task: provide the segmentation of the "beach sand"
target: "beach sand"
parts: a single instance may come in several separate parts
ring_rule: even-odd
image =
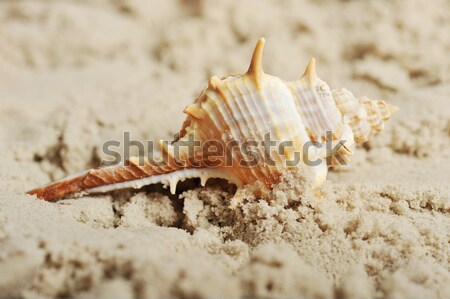
[[[360,298],[382,297],[405,298],[450,298],[450,57],[450,3],[446,1],[161,1],[85,1],[1,1],[0,11],[0,297],[156,298],[253,297]],[[316,57],[318,75],[333,88],[346,87],[356,95],[385,100],[400,107],[400,111],[388,122],[384,131],[356,150],[349,166],[329,172],[328,181],[318,190],[312,190],[305,171],[287,172],[266,201],[251,195],[234,210],[229,205],[235,188],[222,181],[209,181],[204,189],[195,181],[174,196],[160,187],[117,192],[47,203],[24,192],[55,179],[98,165],[103,158],[102,145],[107,140],[121,140],[125,130],[137,141],[168,139],[182,127],[184,107],[194,101],[211,76],[246,72],[254,45],[259,37],[267,38],[263,63],[266,73],[290,80],[300,77],[310,57]]]

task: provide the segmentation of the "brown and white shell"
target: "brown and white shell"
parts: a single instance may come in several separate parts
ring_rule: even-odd
[[[55,200],[77,192],[97,193],[123,188],[139,188],[149,184],[160,183],[170,186],[171,192],[175,194],[177,183],[188,178],[199,177],[203,186],[209,178],[223,178],[240,187],[260,181],[268,190],[278,181],[283,170],[290,167],[309,167],[313,172],[315,185],[321,185],[325,180],[329,166],[346,162],[353,152],[355,144],[367,141],[374,132],[381,132],[385,123],[398,108],[381,101],[374,101],[365,97],[356,98],[346,89],[330,90],[329,86],[316,75],[315,60],[311,59],[302,77],[294,81],[284,81],[279,78],[264,73],[262,67],[262,55],[265,39],[260,39],[257,44],[248,70],[245,74],[220,78],[212,76],[207,86],[192,104],[184,109],[187,117],[177,139],[169,144],[160,142],[160,151],[166,163],[158,164],[147,158],[140,162],[138,157],[132,158],[121,165],[96,168],[65,178],[28,192],[46,200]],[[267,133],[277,145],[286,141],[291,142],[289,147],[279,148],[268,148],[262,143]],[[220,153],[213,161],[206,156],[203,146],[212,142]],[[333,153],[325,153],[323,144],[328,141],[342,144],[338,151]],[[192,152],[181,145],[190,141],[189,135],[202,145]],[[230,143],[238,145],[250,141],[254,141],[251,155],[238,146],[230,147]],[[266,157],[268,153],[273,164],[261,159],[256,165],[248,166],[249,158]],[[291,166],[288,161],[294,161],[297,154],[301,162]],[[315,146],[305,147],[307,143]]]

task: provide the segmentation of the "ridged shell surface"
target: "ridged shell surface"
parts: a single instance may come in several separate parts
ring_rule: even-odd
[[[244,75],[233,77],[228,77],[222,80],[215,78],[211,79],[209,86],[198,99],[195,103],[186,108],[186,113],[191,117],[186,133],[194,133],[196,138],[203,143],[212,140],[220,141],[225,149],[233,141],[240,143],[247,141],[255,141],[254,150],[259,158],[265,157],[266,149],[261,143],[268,133],[271,140],[278,144],[284,141],[292,141],[292,147],[286,147],[286,151],[280,154],[276,149],[269,154],[276,165],[270,166],[266,163],[260,163],[255,166],[245,167],[240,164],[248,158],[243,156],[242,151],[236,149],[228,153],[232,158],[232,166],[227,165],[225,160],[221,166],[227,171],[241,180],[244,185],[258,180],[263,182],[268,187],[275,182],[279,176],[279,169],[285,167],[287,159],[293,159],[293,150],[298,150],[300,158],[304,159],[302,149],[303,144],[310,140],[305,127],[303,119],[299,113],[292,94],[287,85],[278,78],[261,73],[255,74],[250,72]],[[322,167],[322,171],[326,172],[326,168]]]
[[[256,45],[248,71],[244,74],[222,78],[212,77],[207,86],[190,106],[184,108],[187,117],[179,133],[179,137],[170,144],[161,142],[160,153],[165,158],[166,164],[156,164],[148,159],[133,158],[124,165],[96,168],[49,184],[28,192],[46,200],[57,199],[76,192],[104,192],[121,188],[139,188],[147,184],[162,183],[170,186],[172,193],[176,190],[177,182],[192,177],[200,177],[203,186],[208,178],[217,177],[227,179],[239,187],[259,181],[269,190],[278,181],[283,170],[290,167],[310,167],[315,177],[315,184],[320,185],[326,178],[328,166],[335,166],[347,162],[352,154],[356,143],[367,141],[373,133],[380,132],[389,118],[398,108],[381,101],[374,101],[365,97],[357,98],[346,89],[331,90],[329,86],[316,75],[314,58],[310,61],[303,75],[298,80],[284,81],[279,78],[265,74],[262,68],[262,53],[265,39],[260,39]],[[210,160],[204,146],[210,143],[215,145],[215,159]],[[336,151],[329,153],[325,151],[325,142],[331,142],[333,146],[341,144]],[[192,151],[182,146],[193,140],[200,145]],[[267,137],[278,146],[268,148],[264,142]],[[294,161],[298,155],[299,163],[292,165],[287,162]],[[288,146],[280,147],[282,142],[289,142]],[[251,151],[245,151],[246,146],[251,147]],[[267,158],[274,162],[269,164]],[[313,164],[309,161],[320,161]]]

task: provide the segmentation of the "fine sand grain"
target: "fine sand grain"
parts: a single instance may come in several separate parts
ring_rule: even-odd
[[[405,298],[450,298],[450,56],[450,3],[446,1],[238,1],[85,1],[1,1],[0,9],[0,297],[80,297],[125,298],[210,297]],[[49,203],[24,194],[26,190],[98,164],[104,156],[100,148],[106,140],[122,140],[123,131],[130,131],[132,139],[145,141],[171,137],[183,124],[183,107],[192,102],[212,75],[222,76],[246,71],[255,41],[263,35],[267,41],[264,56],[264,71],[291,80],[301,75],[310,56],[317,59],[318,75],[333,87],[346,87],[355,94],[388,101],[401,109],[388,123],[383,133],[357,149],[349,166],[332,171],[323,187],[312,191],[306,171],[287,172],[265,201],[250,195],[234,210],[229,205],[235,187],[222,181],[211,181],[202,189],[196,180],[180,187],[176,197],[158,186],[136,191],[128,190]]]

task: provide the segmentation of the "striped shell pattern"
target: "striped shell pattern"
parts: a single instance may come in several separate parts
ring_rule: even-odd
[[[329,167],[347,162],[354,150],[356,144],[367,141],[373,134],[382,130],[385,123],[398,108],[383,101],[374,101],[365,97],[357,98],[346,89],[331,90],[327,84],[316,76],[315,60],[311,59],[302,77],[294,81],[284,81],[279,78],[264,73],[262,67],[262,55],[265,39],[260,39],[256,45],[248,71],[244,74],[220,78],[212,76],[207,86],[192,104],[184,109],[187,116],[177,139],[170,143],[160,142],[160,155],[164,158],[165,164],[156,163],[147,157],[143,159],[136,157],[119,165],[96,168],[64,178],[28,192],[46,200],[55,200],[78,192],[97,193],[123,188],[140,188],[145,185],[159,183],[170,186],[171,192],[175,194],[177,182],[190,178],[199,177],[203,186],[209,178],[223,178],[239,187],[257,182],[262,183],[263,187],[269,189],[278,182],[284,169],[292,167],[309,167],[314,177],[314,183],[317,187],[325,181]],[[261,142],[270,133],[270,139],[278,144],[288,140],[291,146],[269,148]],[[206,156],[204,146],[211,143],[220,154],[213,161]],[[190,141],[192,137],[201,145],[193,151],[179,145]],[[252,143],[252,157],[239,146],[230,147],[230,144]],[[269,157],[273,164],[261,159],[253,166],[241,162],[256,157]],[[341,145],[336,152],[327,153],[324,146],[326,142]],[[290,166],[289,161],[294,161],[297,154],[300,162]],[[305,147],[306,143],[314,146]]]

